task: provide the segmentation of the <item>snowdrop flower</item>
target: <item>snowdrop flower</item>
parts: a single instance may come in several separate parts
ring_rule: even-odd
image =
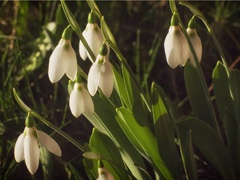
[[[199,62],[201,62],[202,54],[202,44],[201,40],[198,35],[196,29],[196,23],[194,17],[189,21],[189,22],[187,30],[187,32],[189,36],[195,51]],[[196,65],[192,52],[190,52],[190,62],[194,65],[192,66],[196,67]]]
[[[106,166],[105,168],[101,160],[99,160],[98,163],[98,176],[97,180],[113,180],[115,179],[111,173],[106,169]]]
[[[189,54],[189,47],[187,41],[178,24],[178,18],[176,14],[173,14],[171,21],[171,27],[170,25],[169,31],[165,39],[164,44],[165,53],[167,60],[167,62],[171,68],[175,68],[179,65],[184,66],[190,55]]]
[[[52,53],[50,57],[49,62],[48,75],[51,82],[54,83],[60,80],[63,76],[65,74],[73,81],[77,73],[77,59],[76,54],[73,48],[72,48],[70,40],[71,32],[70,26],[68,26],[64,31],[61,39],[56,47]]]
[[[85,39],[87,42],[90,48],[95,56],[95,58],[98,54],[99,49],[104,40],[104,38],[100,28],[96,22],[97,20],[96,15],[91,11],[88,16],[88,22],[85,29],[82,34]],[[79,53],[82,59],[85,60],[86,60],[87,57],[93,61],[93,60],[87,51],[83,44],[81,40],[80,39],[79,46]],[[108,48],[109,50],[109,47]]]
[[[76,82],[74,85],[73,89],[71,92],[69,102],[70,109],[72,113],[75,117],[78,117],[83,113],[93,114],[94,112],[94,105],[92,99],[90,95],[84,86],[83,83]]]
[[[40,155],[39,148],[39,143],[43,146],[49,151],[58,156],[61,156],[61,150],[58,144],[48,135],[42,131],[38,130],[35,128],[33,119],[28,115],[26,119],[26,126],[23,133],[19,136],[17,140],[15,145],[14,152],[15,160],[18,162],[25,160],[25,163],[30,173],[33,174],[36,172],[39,165],[39,153]]]
[[[107,97],[111,97],[110,96],[113,90],[113,84],[114,80],[112,66],[109,60],[107,53],[108,52],[106,44],[104,42],[100,48],[100,50],[95,62],[92,65],[89,71],[88,76],[88,88],[89,92],[93,97],[97,91],[98,87],[102,90],[103,94]]]

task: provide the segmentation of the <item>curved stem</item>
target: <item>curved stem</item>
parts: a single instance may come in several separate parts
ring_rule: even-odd
[[[34,111],[24,103],[18,95],[14,87],[13,90],[13,94],[15,99],[19,105],[23,110],[31,115],[31,116],[36,118],[52,129],[58,133],[74,145],[79,149],[82,151],[83,151],[83,146],[70,136],[60,129],[50,122],[44,118],[42,117]]]
[[[220,45],[211,27],[205,17],[202,13],[202,12],[197,9],[197,8],[193,6],[190,3],[182,1],[180,2],[179,3],[179,4],[184,6],[190,9],[195,15],[197,17],[202,20],[202,21],[205,25],[209,33],[212,38],[215,45],[218,51],[222,61],[224,65],[228,76],[229,76],[229,68],[228,64],[226,60],[226,58]]]

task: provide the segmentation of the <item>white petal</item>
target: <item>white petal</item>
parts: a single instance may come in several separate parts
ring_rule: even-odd
[[[89,93],[93,96],[94,96],[97,91],[99,85],[100,75],[100,70],[101,70],[97,61],[97,59],[92,65],[89,71],[88,76],[88,82],[87,84]]]
[[[202,45],[201,40],[198,35],[196,31],[196,29],[193,29],[187,28],[187,32],[190,38],[193,45],[195,51],[198,58],[199,62],[201,62],[202,54]],[[190,60],[192,64],[196,67],[196,65],[192,54],[190,51]]]
[[[100,176],[96,179],[99,180],[107,180],[106,176],[103,174],[99,175]]]
[[[107,175],[107,180],[115,180],[114,176],[109,172]]]
[[[93,24],[88,23],[88,28],[89,32],[86,34],[85,38],[89,46],[93,52],[95,56],[96,57],[97,57],[99,53],[99,49],[101,45],[102,44],[104,39],[100,28],[99,27],[97,23]],[[88,52],[87,52],[89,59],[93,60],[92,59],[89,54]]]
[[[33,128],[26,128],[26,135],[24,139],[24,152],[25,162],[28,169],[31,174],[34,174],[36,172],[39,165],[39,150],[38,141],[35,133],[36,133],[35,129]]]
[[[105,58],[106,58],[105,64],[102,66],[99,84],[100,89],[101,89],[105,96],[109,98],[113,90],[113,84],[114,80],[112,66],[108,59],[107,55]]]
[[[93,114],[94,112],[94,105],[91,97],[89,93],[85,88],[82,84],[82,86],[83,86],[81,90],[82,95],[83,99],[82,99],[84,106],[83,106],[84,108],[83,113]]]
[[[181,39],[180,28],[173,26],[171,26],[167,35],[164,42],[165,55],[166,55],[167,62],[172,69],[176,68],[179,64],[182,57],[182,46]]]
[[[14,153],[15,159],[18,163],[19,162],[23,160],[24,160],[24,133],[22,133],[18,138],[15,145],[14,149]]]
[[[80,90],[81,89],[83,85],[82,85],[79,83],[75,83],[74,86],[74,88],[70,95],[69,103],[70,109],[72,113],[75,117],[79,117],[83,112],[84,108],[82,107],[84,107],[83,102],[83,98],[82,94]]]
[[[67,54],[68,56],[66,60],[67,60],[67,62],[66,75],[73,81],[75,79],[77,72],[77,59],[76,54],[74,50],[71,45],[71,43],[67,50]]]
[[[60,148],[56,141],[47,134],[44,132],[39,130],[37,131],[38,135],[40,144],[44,146],[48,151],[58,156],[61,156],[62,153]]]
[[[97,56],[99,53],[99,49],[101,45],[102,44],[104,39],[102,34],[101,30],[97,24],[95,24],[97,23],[93,24],[93,26],[91,30],[92,31],[92,35],[90,39],[89,40],[89,45],[91,48],[96,57],[97,57]]]
[[[79,51],[80,57],[84,60],[86,60],[87,56],[87,52],[85,47],[84,46],[80,40],[79,42]],[[83,32],[82,34],[84,37],[85,39],[87,32],[88,34],[88,29],[86,28]]]
[[[48,75],[51,82],[54,83],[60,80],[66,71],[67,64],[65,60],[63,58],[65,52],[64,49],[65,40],[61,39],[51,55],[49,61]]]
[[[182,48],[183,46],[182,51],[182,59],[180,61],[180,65],[184,66],[188,59],[189,59],[190,55],[190,51],[188,43],[185,36],[184,37],[183,32],[181,36]]]

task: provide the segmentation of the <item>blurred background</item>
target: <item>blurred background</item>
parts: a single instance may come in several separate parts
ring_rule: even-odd
[[[55,84],[51,84],[47,74],[49,57],[60,39],[63,30],[68,24],[60,5],[60,1],[16,1],[2,0],[0,4],[0,179],[43,179],[44,175],[41,164],[35,176],[31,176],[27,170],[24,162],[16,163],[13,155],[13,151],[16,139],[24,130],[24,122],[27,115],[17,104],[13,96],[12,89],[15,88],[24,102],[42,116],[66,132],[82,144],[87,143],[91,134],[92,126],[83,116],[76,119],[69,110],[68,103],[69,96],[67,89],[68,80],[66,76]],[[192,112],[188,103],[184,101],[186,94],[184,83],[183,68],[179,67],[174,70],[167,65],[163,45],[165,37],[168,31],[170,19],[172,15],[167,1],[96,1],[97,4],[113,34],[119,47],[143,88],[147,93],[153,81],[160,85],[173,102],[177,105],[181,104],[180,113],[184,114]],[[239,68],[240,54],[240,3],[236,1],[207,1],[203,2],[193,1],[192,3],[203,12],[213,29],[226,56],[229,66]],[[48,127],[36,120],[37,127],[49,134],[60,144],[63,154],[61,158],[52,157],[52,179],[77,179],[74,172],[78,171],[78,179],[88,179],[85,172],[82,161],[82,153],[75,146],[68,142],[61,136],[55,133]],[[203,53],[201,65],[209,88],[211,85],[211,75],[213,69],[220,57],[203,23],[197,18],[197,30],[203,44]],[[66,1],[78,21],[82,31],[85,29],[89,8],[85,1]],[[81,60],[78,50],[79,39],[73,32],[72,39],[72,45],[76,52],[79,65],[88,73],[91,62]],[[181,17],[186,27],[192,14],[186,7],[178,6]],[[110,61],[118,61],[113,52],[110,56]]]

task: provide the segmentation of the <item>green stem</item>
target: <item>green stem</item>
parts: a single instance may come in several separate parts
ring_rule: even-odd
[[[136,77],[129,66],[125,58],[119,50],[117,46],[111,46],[112,43],[109,43],[111,47],[114,51],[120,61],[126,68],[128,72],[132,78],[134,82],[139,90],[142,96],[141,96],[143,99],[149,111],[150,113],[151,111],[151,106],[144,92],[143,93],[143,88],[142,90],[141,86],[137,80]]]
[[[16,91],[14,87],[13,90],[13,94],[15,99],[19,105],[25,112],[30,113],[31,116],[36,118],[45,124],[56,132],[58,133],[74,145],[79,149],[82,151],[83,151],[83,146],[70,136],[57,127],[53,124],[44,118],[42,117],[30,108],[21,100]]]
[[[83,44],[87,51],[91,57],[91,59],[90,59],[92,62],[93,63],[96,58],[93,52],[89,46],[87,42],[82,34],[81,28],[79,26],[76,19],[75,18],[69,9],[65,1],[63,0],[61,0],[61,4],[66,17],[68,21],[72,28],[78,36],[80,40]]]
[[[215,45],[218,51],[222,61],[224,65],[228,76],[229,76],[230,72],[229,71],[228,64],[226,60],[226,58],[220,45],[211,27],[205,17],[202,13],[202,12],[197,9],[197,8],[193,6],[190,3],[182,1],[178,3],[181,5],[183,5],[190,9],[196,16],[197,17],[202,20],[202,21],[205,25],[209,33],[212,38]]]

